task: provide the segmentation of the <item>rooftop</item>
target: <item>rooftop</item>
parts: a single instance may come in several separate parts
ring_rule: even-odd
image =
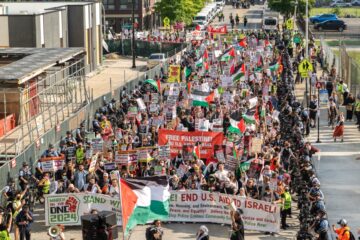
[[[19,85],[20,84],[26,81],[39,74],[45,70],[57,64],[65,62],[74,57],[85,52],[83,48],[0,48],[0,60],[5,59],[9,56],[14,57],[19,57],[19,59],[2,66],[0,66],[0,82],[12,82],[16,81]]]
[[[95,2],[87,1],[83,1],[81,2],[1,2],[0,5],[0,15],[24,15],[43,14],[43,13],[55,11],[69,5],[86,5],[94,3]]]

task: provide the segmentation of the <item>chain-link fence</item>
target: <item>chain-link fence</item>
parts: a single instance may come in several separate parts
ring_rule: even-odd
[[[349,50],[344,43],[340,42],[339,47],[330,47],[323,38],[321,40],[321,46],[323,50],[324,54],[324,67],[330,72],[334,68],[338,77],[344,81],[348,86],[350,92],[356,97],[360,92],[360,65],[356,61],[356,60],[349,55]]]
[[[136,56],[149,57],[153,53],[161,53],[170,54],[167,56],[172,56],[171,52],[176,52],[183,48],[186,44],[185,43],[167,42],[159,42],[149,41],[135,40],[136,47],[135,48]],[[130,39],[118,40],[108,40],[107,43],[110,54],[111,53],[115,52],[121,55],[127,56],[132,55],[132,40]]]

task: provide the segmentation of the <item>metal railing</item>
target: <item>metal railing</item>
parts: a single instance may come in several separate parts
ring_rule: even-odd
[[[126,87],[128,92],[130,92],[143,81],[147,78],[153,78],[156,76],[160,76],[164,69],[168,68],[168,61],[162,65],[158,65],[135,78],[126,82],[119,87],[113,90],[109,87],[109,92],[95,98],[93,95],[86,93],[86,103],[82,105],[77,105],[73,103],[69,103],[63,111],[57,112],[58,116],[47,116],[45,120],[50,121],[59,120],[53,124],[47,124],[45,129],[41,131],[41,135],[39,141],[34,141],[20,149],[23,151],[18,151],[13,154],[6,157],[7,161],[2,161],[3,165],[0,168],[0,188],[3,188],[7,183],[9,177],[17,179],[19,171],[21,168],[23,162],[28,162],[30,166],[34,166],[41,155],[47,148],[50,143],[58,146],[62,138],[66,136],[66,131],[70,130],[75,131],[78,126],[86,119],[89,124],[93,119],[95,111],[103,105],[103,100],[112,98],[119,99],[120,93],[124,86]],[[42,107],[50,107],[53,103],[62,104],[67,95],[72,93],[59,92],[59,90],[55,96],[53,92],[47,97],[52,96],[58,99],[46,104]],[[183,50],[173,55],[168,59],[179,59],[178,56],[181,56]],[[68,87],[73,86],[64,80],[67,84],[60,85],[64,87]],[[21,127],[26,128],[26,126],[18,126]],[[35,126],[33,122],[31,126]],[[38,135],[33,136],[38,138]]]

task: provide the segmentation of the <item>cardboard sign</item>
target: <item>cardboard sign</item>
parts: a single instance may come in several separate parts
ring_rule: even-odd
[[[41,162],[41,165],[43,172],[55,172],[59,170],[62,170],[65,163],[65,161],[63,160],[48,160],[50,161],[45,161]]]
[[[159,157],[158,155],[159,159],[161,159],[166,160],[170,158],[170,147],[169,145],[165,145],[164,146],[160,146],[158,147]]]
[[[252,138],[251,141],[252,141],[251,146],[251,152],[254,153],[260,153],[262,148],[262,143],[263,143],[262,139],[258,138]]]
[[[130,108],[129,106],[128,115],[131,116],[136,117],[134,116],[138,115],[138,108],[135,106],[131,106]]]
[[[104,165],[104,169],[107,171],[111,171],[116,169],[117,167],[116,168],[116,163],[114,162],[110,163],[105,163]]]
[[[235,171],[236,168],[238,163],[237,159],[232,156],[228,155],[226,160],[225,163],[225,167],[224,165],[225,169],[226,169],[230,171]]]
[[[91,159],[91,161],[89,167],[89,171],[90,173],[95,171],[96,165],[98,158],[98,153],[94,155],[93,155]]]
[[[216,158],[217,158],[219,162],[225,162],[225,158],[223,150],[221,149],[222,150],[217,150],[216,153]]]
[[[144,99],[138,98],[137,97],[136,101],[140,110],[142,111],[146,110],[146,106],[143,100]]]

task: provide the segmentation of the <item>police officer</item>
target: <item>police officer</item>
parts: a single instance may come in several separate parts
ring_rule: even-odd
[[[15,179],[11,178],[10,178],[7,186],[4,187],[3,191],[3,195],[6,200],[8,204],[7,205],[7,209],[12,211],[12,202],[15,198],[16,192]]]
[[[85,124],[83,121],[80,125],[80,127],[76,129],[76,136],[75,136],[77,143],[82,142],[84,142],[85,138],[87,132],[85,128]]]
[[[314,223],[314,230],[318,235],[318,240],[330,240],[332,239],[331,236],[330,226],[326,216],[326,212],[324,209],[319,211]]]
[[[28,163],[24,162],[23,165],[23,166],[19,172],[19,184],[21,188],[22,192],[23,191],[25,190],[27,185],[28,185],[31,178],[37,181],[37,179],[32,175],[31,170]]]

